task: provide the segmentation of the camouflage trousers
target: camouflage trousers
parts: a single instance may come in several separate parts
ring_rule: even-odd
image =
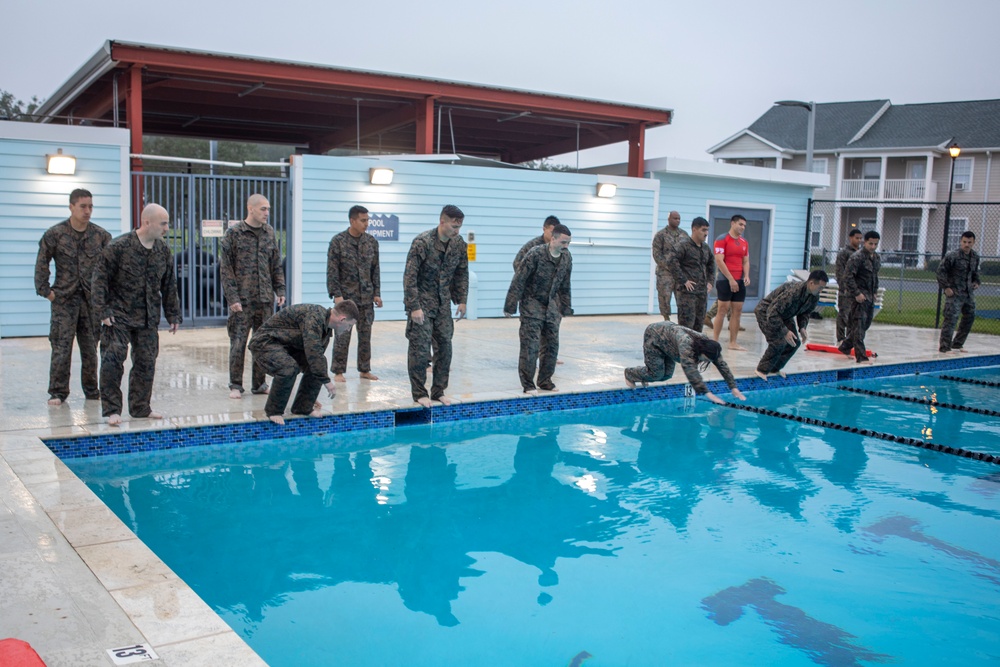
[[[676,363],[673,359],[666,356],[656,344],[656,336],[648,329],[644,334],[643,348],[644,366],[631,367],[625,368],[624,375],[627,380],[635,383],[646,382],[658,382],[670,379],[674,374]]]
[[[121,384],[124,372],[124,364],[131,348],[132,367],[129,376],[128,399],[129,414],[135,418],[147,417],[151,411],[150,402],[155,372],[155,364],[158,354],[159,336],[157,328],[134,328],[119,326],[103,326],[101,336],[100,392],[103,416],[122,415],[122,395]]]
[[[537,386],[543,389],[554,389],[552,378],[555,371],[559,348],[559,322],[554,323],[541,319],[522,316],[520,320],[519,336],[520,340],[520,351],[518,369],[520,381],[525,392],[536,389],[535,374],[537,365]]]
[[[291,410],[292,414],[309,415],[314,409],[314,405],[324,383],[310,372],[304,352],[297,350],[290,352],[281,344],[263,341],[251,343],[251,350],[254,355],[255,363],[261,366],[262,371],[272,375],[272,384],[265,407],[266,416],[283,415],[296,381],[298,374],[303,374]]]
[[[449,307],[441,308],[438,315],[429,318],[425,310],[424,324],[417,324],[410,318],[407,323],[405,334],[409,342],[407,362],[412,396],[415,401],[428,395],[426,387],[427,368],[431,358],[431,348],[433,344],[433,372],[430,398],[435,401],[444,394],[450,380],[450,367],[452,356],[452,338],[454,330],[454,323],[450,315]]]
[[[849,326],[850,313],[853,299],[842,292],[838,292],[837,309],[837,315],[835,327],[835,339],[838,344],[846,339]]]
[[[656,270],[656,286],[658,297],[659,312],[665,320],[669,319],[671,312],[671,297],[674,293],[673,278],[669,272],[663,272]],[[681,305],[678,301],[678,309]]]
[[[48,392],[51,398],[56,398],[65,401],[70,393],[70,384],[73,341],[75,336],[80,350],[81,362],[81,383],[85,397],[89,399],[99,398],[98,371],[98,355],[97,346],[100,322],[93,319],[88,301],[81,293],[68,297],[56,296],[51,305],[51,313],[49,338],[51,350],[50,372]]]
[[[256,332],[259,328],[274,312],[273,304],[267,303],[246,304],[241,312],[234,312],[230,310],[227,322],[227,329],[230,340],[229,368],[230,380],[229,388],[243,392],[244,366],[247,343],[251,330]],[[251,391],[257,394],[265,382],[265,372],[251,352],[252,360],[252,376]]]
[[[943,317],[939,345],[939,350],[944,352],[954,349],[962,348],[972,328],[976,310],[973,294],[954,292],[952,297],[946,297],[943,313]],[[957,332],[953,332],[960,315],[961,317]]]
[[[366,373],[371,371],[371,335],[374,318],[374,307],[371,303],[366,307],[361,307],[360,302],[355,302],[359,304],[359,311],[360,317],[355,326],[341,334],[335,332],[331,367],[331,371],[336,374],[341,374],[345,373],[348,363],[349,348],[352,336],[351,331],[356,329],[358,342],[357,349],[357,368],[359,372]]]
[[[848,321],[847,337],[839,344],[838,349],[845,354],[849,354],[853,346],[855,359],[859,361],[866,359],[865,335],[872,322],[874,311],[874,306],[871,300],[866,300],[860,304],[853,298]]]
[[[785,339],[785,333],[787,329],[783,326],[773,326],[763,314],[756,313],[757,323],[767,342],[768,346],[757,366],[758,371],[765,374],[772,374],[782,370],[791,358],[802,346],[801,338],[797,338],[798,342],[794,345],[789,345]]]
[[[691,293],[683,287],[675,292],[677,303],[677,312],[678,324],[698,332],[702,331],[706,315],[707,299],[707,290],[697,290]]]

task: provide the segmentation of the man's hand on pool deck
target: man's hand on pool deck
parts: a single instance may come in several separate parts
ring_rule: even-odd
[[[738,389],[734,389],[730,392],[734,397],[741,401],[745,401],[747,400],[745,395]]]

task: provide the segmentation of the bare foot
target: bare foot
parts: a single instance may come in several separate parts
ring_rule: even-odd
[[[966,351],[963,347],[957,347],[959,348],[954,348],[953,351],[960,353],[967,353],[967,349]]]
[[[564,363],[563,361],[559,360],[557,360],[556,363],[558,365],[563,365]]]
[[[150,419],[159,420],[164,418],[164,414],[156,412],[152,412],[145,418]]]
[[[63,404],[63,403],[62,399],[56,398],[51,398],[47,401],[47,405],[52,406],[58,406]]]
[[[320,409],[317,407],[315,410],[310,413],[311,418],[312,417],[320,417],[324,416],[324,412]]]
[[[625,381],[626,386],[631,389],[635,389],[636,387],[636,383],[626,378]]]
[[[776,372],[776,376],[777,375],[784,379],[785,378],[787,378],[787,373],[782,370],[780,370]]]
[[[728,346],[728,350],[735,351],[747,351],[747,348],[744,347],[736,343],[733,343]]]
[[[319,401],[315,401],[314,404],[314,411],[322,409],[322,405]]]
[[[424,396],[414,401],[425,408],[430,408],[432,404],[429,397]]]
[[[372,381],[377,381],[379,378],[370,372],[362,372],[359,376],[360,378]]]
[[[335,382],[345,383],[347,381],[346,380],[343,374],[335,374],[334,379]]]
[[[238,389],[232,389],[229,395],[229,399],[240,400],[243,396],[243,392]]]
[[[122,422],[121,414],[113,414],[108,416],[107,422],[109,426],[120,426]]]
[[[755,374],[761,379],[765,381],[768,381],[768,376],[764,373],[758,370],[755,370]]]
[[[285,422],[283,416],[279,415],[271,415],[267,418],[273,423],[280,426],[284,426]]]
[[[450,397],[442,395],[438,399],[439,402],[443,405],[447,406],[452,405],[453,401]]]

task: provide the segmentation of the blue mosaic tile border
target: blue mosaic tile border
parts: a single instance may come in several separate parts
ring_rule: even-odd
[[[290,419],[283,427],[264,421],[198,426],[146,431],[47,439],[44,443],[61,459],[84,458],[126,453],[163,450],[210,445],[234,444],[251,441],[283,439],[361,430],[393,428],[399,426],[449,422],[683,398],[686,384],[669,384],[633,390],[627,388],[581,393],[556,393],[529,397],[458,404],[427,409],[415,408],[337,415],[320,418]],[[738,380],[741,390],[747,392],[770,389],[1000,365],[1000,355],[988,355],[896,364],[853,367],[796,374],[764,381],[755,377]],[[728,388],[722,380],[707,382],[709,390],[720,395],[728,393]]]

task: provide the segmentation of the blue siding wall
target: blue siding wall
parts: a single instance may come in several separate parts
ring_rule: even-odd
[[[659,227],[666,226],[669,210],[677,210],[681,215],[683,228],[689,232],[691,219],[698,216],[708,217],[709,205],[746,205],[759,208],[774,208],[770,244],[767,292],[785,281],[790,270],[802,268],[808,200],[813,190],[811,186],[671,173],[655,173],[656,178],[661,182]]]
[[[620,184],[615,199],[598,199],[595,195],[596,175],[410,162],[388,162],[346,157],[302,156],[301,169],[301,222],[302,259],[301,266],[302,302],[329,304],[325,283],[326,252],[331,237],[347,228],[347,210],[354,204],[364,205],[373,213],[396,214],[400,221],[400,240],[380,242],[383,309],[376,314],[378,319],[403,319],[402,274],[409,245],[417,234],[438,224],[441,207],[452,203],[464,210],[463,238],[474,232],[478,259],[469,265],[478,280],[477,316],[499,318],[513,272],[511,261],[522,244],[541,233],[543,219],[553,213],[573,232],[573,304],[576,314],[646,313],[649,298],[650,240],[656,217],[656,184],[646,179],[614,179]],[[369,183],[368,168],[377,165],[395,169],[393,184],[375,187]]]
[[[94,194],[94,210],[92,221],[118,236],[122,228],[128,193],[123,189],[123,174],[127,159],[127,131],[61,126],[56,127],[0,121],[0,337],[48,335],[49,326],[49,303],[35,294],[33,276],[39,241],[45,229],[69,217],[68,194],[77,187],[89,189]],[[77,170],[74,176],[56,176],[45,173],[45,155],[55,153],[59,148],[77,158]]]

